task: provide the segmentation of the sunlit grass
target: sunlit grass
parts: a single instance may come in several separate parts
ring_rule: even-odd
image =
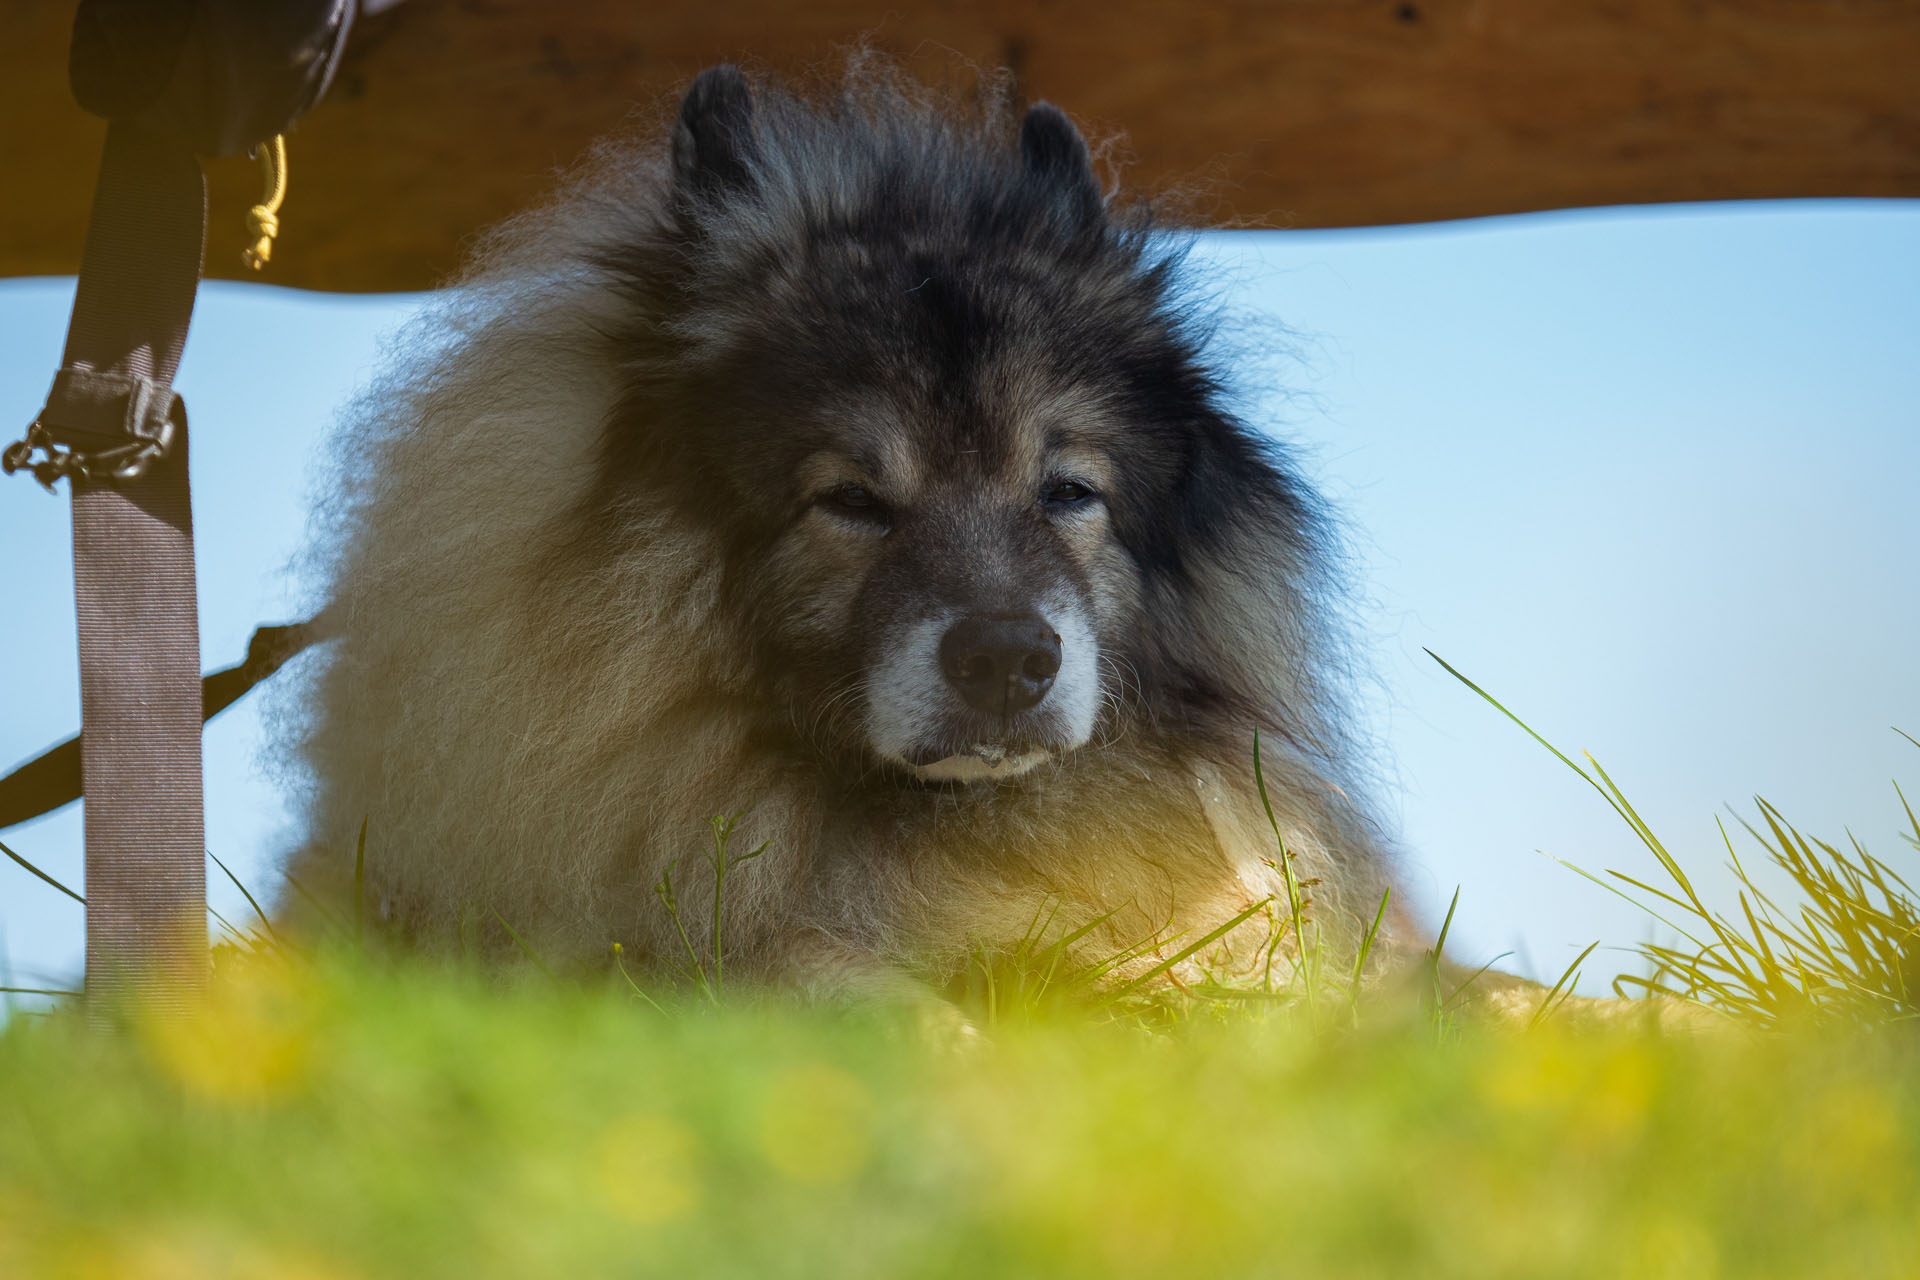
[[[1919,1248],[1920,1079],[1903,1044],[1881,1036],[1731,1038],[1578,1031],[1558,1019],[1524,1035],[1469,1027],[1442,1044],[1414,1017],[1316,1035],[1297,1018],[1194,1018],[1157,1033],[1128,1022],[1010,1021],[970,1052],[932,1046],[897,1023],[741,997],[649,1007],[616,982],[602,988],[331,954],[309,961],[225,951],[207,1009],[187,1022],[136,1018],[127,1034],[98,1035],[74,1017],[24,1021],[0,1037],[0,1274],[11,1276],[1041,1275],[1582,1276],[1875,1276],[1900,1274]]]
[[[1604,878],[1564,862],[1570,869],[1638,906],[1673,935],[1675,941],[1642,945],[1651,974],[1616,977],[1614,990],[1685,1000],[1725,1013],[1755,1027],[1776,1027],[1786,1022],[1875,1026],[1911,1021],[1920,1011],[1920,904],[1910,883],[1848,833],[1847,848],[1805,835],[1764,798],[1755,797],[1760,824],[1738,820],[1765,860],[1783,873],[1795,896],[1784,902],[1755,882],[1723,822],[1718,826],[1739,911],[1737,916],[1710,908],[1687,871],[1598,761],[1588,754],[1585,769],[1549,743],[1504,705],[1435,654],[1430,656],[1520,727],[1597,791],[1656,860],[1668,880],[1665,888],[1613,869]],[[1893,787],[1907,821],[1906,844],[1920,854],[1920,820],[1896,782]]]
[[[1044,906],[1019,941],[979,948],[950,993],[985,1034],[957,1046],[904,1016],[805,1006],[726,980],[725,956],[692,942],[666,970],[636,971],[616,949],[602,978],[558,977],[516,936],[522,962],[488,969],[393,954],[370,942],[359,902],[323,907],[331,936],[314,945],[288,943],[244,890],[253,918],[223,923],[208,999],[187,1018],[127,1012],[118,1032],[91,1026],[73,1010],[15,1018],[0,1040],[0,1277],[978,1276],[1645,1277],[1871,1277],[1909,1274],[1920,1251],[1920,1067],[1911,1024],[1920,908],[1906,879],[1861,846],[1806,837],[1765,801],[1743,834],[1792,889],[1766,894],[1723,831],[1734,914],[1696,856],[1675,856],[1600,766],[1554,752],[1609,802],[1667,879],[1579,873],[1646,906],[1673,937],[1642,948],[1646,973],[1619,977],[1617,989],[1718,1011],[1709,1030],[1662,1034],[1653,1018],[1603,1019],[1568,999],[1592,947],[1521,1015],[1498,1023],[1468,1013],[1477,977],[1444,964],[1442,935],[1414,972],[1383,981],[1368,961],[1379,923],[1346,955],[1320,935],[1275,832],[1287,900],[1259,904],[1223,927],[1267,928],[1280,963],[1238,980],[1170,980],[1222,936],[1157,932],[1112,956],[1087,960],[1076,947],[1101,921],[1069,930]],[[728,873],[758,852],[729,852],[730,823],[716,818],[704,873],[714,876],[717,927]],[[662,880],[661,907],[679,917],[672,879]]]

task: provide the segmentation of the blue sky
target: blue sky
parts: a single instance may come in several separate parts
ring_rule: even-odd
[[[1809,831],[1836,839],[1847,829],[1904,871],[1920,860],[1900,845],[1895,776],[1920,793],[1920,753],[1888,726],[1920,734],[1920,501],[1920,203],[1773,202],[1572,212],[1358,232],[1229,233],[1204,237],[1200,256],[1224,282],[1231,339],[1258,353],[1259,416],[1304,448],[1309,470],[1342,511],[1353,548],[1357,620],[1373,671],[1363,710],[1381,745],[1382,805],[1405,847],[1405,888],[1430,920],[1458,885],[1457,955],[1552,977],[1589,941],[1628,946],[1650,936],[1647,919],[1539,853],[1650,877],[1651,859],[1592,791],[1424,656],[1430,647],[1506,701],[1566,751],[1593,750],[1680,856],[1703,868],[1724,861],[1714,816],[1763,794]],[[178,385],[192,406],[204,665],[236,662],[255,622],[286,619],[297,591],[285,568],[301,541],[313,457],[338,405],[373,373],[379,341],[415,304],[407,297],[345,298],[218,282],[204,287]],[[78,714],[67,507],[18,477],[0,488],[7,583],[0,605],[0,770],[73,731]],[[271,890],[288,819],[256,762],[260,723],[246,703],[214,722],[207,735],[208,844],[251,884]],[[37,408],[59,357],[71,281],[0,281],[0,424],[10,439]],[[0,865],[0,925],[17,982],[73,981],[81,953],[80,909],[9,865]],[[78,888],[81,821],[76,807],[0,833],[0,839]],[[237,921],[246,907],[215,872],[213,904]],[[1627,961],[1589,961],[1589,991]]]

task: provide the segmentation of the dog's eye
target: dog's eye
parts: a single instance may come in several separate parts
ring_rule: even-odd
[[[1076,481],[1054,481],[1043,490],[1042,501],[1051,506],[1069,507],[1082,503],[1096,496],[1093,490],[1088,486]]]
[[[891,513],[887,505],[865,487],[853,484],[838,486],[822,495],[819,501],[826,509],[845,519],[884,528],[890,523]]]

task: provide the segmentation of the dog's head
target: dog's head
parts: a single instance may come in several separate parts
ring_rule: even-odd
[[[1148,230],[1143,207],[1109,205],[1081,135],[1057,108],[1036,105],[1010,130],[1003,117],[956,119],[889,82],[819,108],[778,92],[753,92],[739,73],[720,67],[698,79],[681,107],[658,226],[610,256],[641,317],[625,344],[630,389],[606,436],[606,500],[668,502],[721,535],[729,601],[767,689],[815,748],[945,782],[1012,778],[1134,723],[1269,720],[1300,691],[1314,522],[1302,493],[1224,410],[1177,292],[1178,247]]]

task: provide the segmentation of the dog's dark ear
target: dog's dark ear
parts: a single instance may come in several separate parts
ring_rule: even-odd
[[[747,81],[737,67],[724,63],[702,72],[686,93],[672,137],[672,160],[675,186],[684,191],[709,196],[744,187],[749,183],[749,165],[754,153],[752,130],[753,102]]]
[[[1090,152],[1081,134],[1064,113],[1049,103],[1041,102],[1031,107],[1022,120],[1020,142],[1023,164],[1028,172],[1063,194],[1077,218],[1089,222],[1101,213],[1102,197],[1099,183],[1093,172]]]

